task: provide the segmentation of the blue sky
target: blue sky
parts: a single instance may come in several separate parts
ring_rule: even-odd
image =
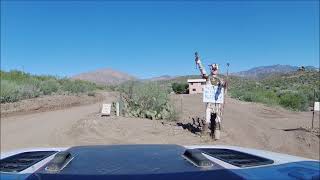
[[[194,61],[194,52],[198,51],[205,64],[214,63],[220,63],[224,73],[227,61],[231,64],[230,70],[234,72],[248,69],[256,66],[277,64],[304,65],[311,65],[319,67],[319,1],[248,1],[244,2],[232,1],[223,2],[219,1],[212,2],[208,1],[185,1],[161,2],[141,1],[137,2],[127,1],[75,1],[59,2],[49,1],[45,2],[33,1],[1,1],[1,70],[20,69],[36,74],[49,74],[61,76],[69,76],[79,73],[107,67],[126,72],[140,78],[145,78],[163,75],[175,75],[198,74]]]

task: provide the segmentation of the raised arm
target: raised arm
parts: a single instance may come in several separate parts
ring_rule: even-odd
[[[200,58],[201,57],[199,57],[197,52],[195,52],[195,60],[196,64],[200,71],[202,77],[206,79],[208,78],[208,76],[205,69],[202,64]]]

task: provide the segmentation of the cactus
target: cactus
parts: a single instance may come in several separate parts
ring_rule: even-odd
[[[162,119],[175,120],[176,118],[176,112],[173,105],[171,103],[168,94],[169,91],[165,88],[160,86],[156,83],[147,83],[131,82],[126,83],[120,86],[119,90],[121,94],[120,99],[125,114],[130,117],[135,117],[148,118],[154,120]]]

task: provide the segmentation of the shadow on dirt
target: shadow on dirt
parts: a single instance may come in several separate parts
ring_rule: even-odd
[[[304,131],[308,132],[308,130],[304,128],[300,127],[298,128],[285,129],[281,129],[281,130],[286,131]]]
[[[319,138],[320,138],[320,133],[319,128],[315,128],[311,129],[313,128],[307,128],[300,127],[296,128],[286,129],[282,129],[280,130],[287,131],[297,131],[311,133],[315,135]]]
[[[179,126],[190,131],[190,132],[194,134],[201,135],[201,130],[202,132],[203,127],[205,124],[205,120],[198,117],[192,117],[192,123],[180,123],[182,122],[177,123],[177,126]],[[213,122],[215,118],[216,120],[216,114],[212,113],[211,116],[211,123],[209,125],[210,135],[213,139],[213,132],[216,127],[215,128],[216,123],[212,123],[212,120]]]
[[[192,118],[192,123],[182,123],[180,122],[176,124],[184,129],[185,129],[189,130],[191,133],[195,134],[199,134],[201,132],[203,124],[204,124],[204,120],[199,118],[200,117],[192,117],[191,120]]]

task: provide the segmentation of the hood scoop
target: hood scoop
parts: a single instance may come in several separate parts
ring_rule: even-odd
[[[58,153],[54,156],[54,157],[49,163],[45,169],[47,171],[53,173],[57,173],[59,172],[70,163],[73,158],[73,157],[70,152],[66,151],[62,151]]]
[[[198,167],[209,167],[213,166],[213,162],[206,158],[199,149],[188,149],[184,152],[183,156],[189,161],[193,164]]]

